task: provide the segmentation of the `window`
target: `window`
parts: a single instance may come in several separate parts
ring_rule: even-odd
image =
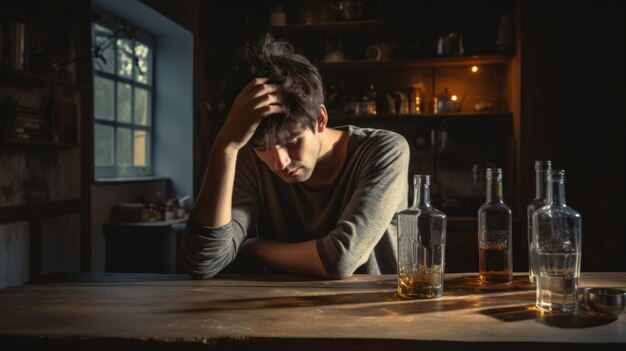
[[[94,173],[96,178],[105,178],[147,176],[152,175],[152,162],[151,143],[153,139],[153,127],[152,110],[154,93],[153,74],[154,40],[152,36],[111,17],[103,14],[102,19],[92,25],[93,60],[94,124]]]

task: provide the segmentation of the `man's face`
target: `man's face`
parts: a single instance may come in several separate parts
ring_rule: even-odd
[[[319,133],[315,133],[309,127],[300,127],[291,132],[284,145],[253,145],[256,154],[271,170],[287,183],[303,182],[309,179],[312,174],[320,154],[322,145]]]

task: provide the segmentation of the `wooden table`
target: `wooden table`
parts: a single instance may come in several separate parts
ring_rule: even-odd
[[[508,286],[481,287],[475,274],[452,274],[446,276],[444,298],[430,300],[402,300],[395,295],[396,275],[379,276],[359,275],[345,280],[329,281],[282,275],[268,276],[225,276],[203,281],[189,280],[186,275],[136,274],[48,274],[37,282],[0,290],[0,345],[1,349],[100,350],[411,350],[565,350],[593,349],[598,350],[626,350],[626,313],[615,319],[596,319],[582,312],[575,314],[541,313],[534,308],[535,292],[525,275],[516,275],[514,282]],[[582,273],[581,286],[626,287],[626,273]]]

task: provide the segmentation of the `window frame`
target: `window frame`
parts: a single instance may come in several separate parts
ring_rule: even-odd
[[[95,68],[95,57],[92,61],[94,84],[97,77],[113,82],[113,119],[109,120],[96,118],[95,111],[95,95],[94,99],[94,114],[92,126],[94,131],[93,146],[93,160],[94,178],[139,178],[153,175],[154,155],[154,140],[155,130],[154,125],[155,83],[156,40],[155,36],[99,9],[93,8],[101,17],[92,21],[92,30],[91,37],[94,44],[98,33],[96,25],[102,26],[113,33],[117,33],[113,47],[114,63],[112,74]],[[150,70],[148,74],[147,83],[139,82],[136,77],[136,69],[134,65],[132,77],[128,78],[118,75],[119,62],[117,39],[123,39],[132,41],[133,49],[138,41],[150,48],[148,58]],[[97,126],[113,127],[112,152],[113,165],[96,165],[96,144],[95,130]],[[130,153],[130,165],[117,165],[117,128],[127,128],[131,130]],[[123,122],[118,120],[118,84],[127,84],[131,86],[130,105],[130,122]],[[147,120],[145,125],[135,123],[135,88],[145,89],[149,95],[147,105]],[[135,131],[145,131],[147,140],[146,145],[145,166],[134,166]],[[128,31],[132,35],[125,35]]]

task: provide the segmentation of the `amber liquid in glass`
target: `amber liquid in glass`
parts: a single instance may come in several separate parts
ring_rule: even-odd
[[[495,245],[493,246],[488,246],[479,248],[479,273],[481,282],[498,283],[506,283],[511,282],[512,276],[512,270],[509,266],[508,249],[505,245]]]
[[[410,272],[403,267],[400,268],[399,277],[398,292],[399,296],[407,298],[433,298],[443,296],[443,271],[439,265],[429,270],[424,267],[415,271],[410,271]]]

